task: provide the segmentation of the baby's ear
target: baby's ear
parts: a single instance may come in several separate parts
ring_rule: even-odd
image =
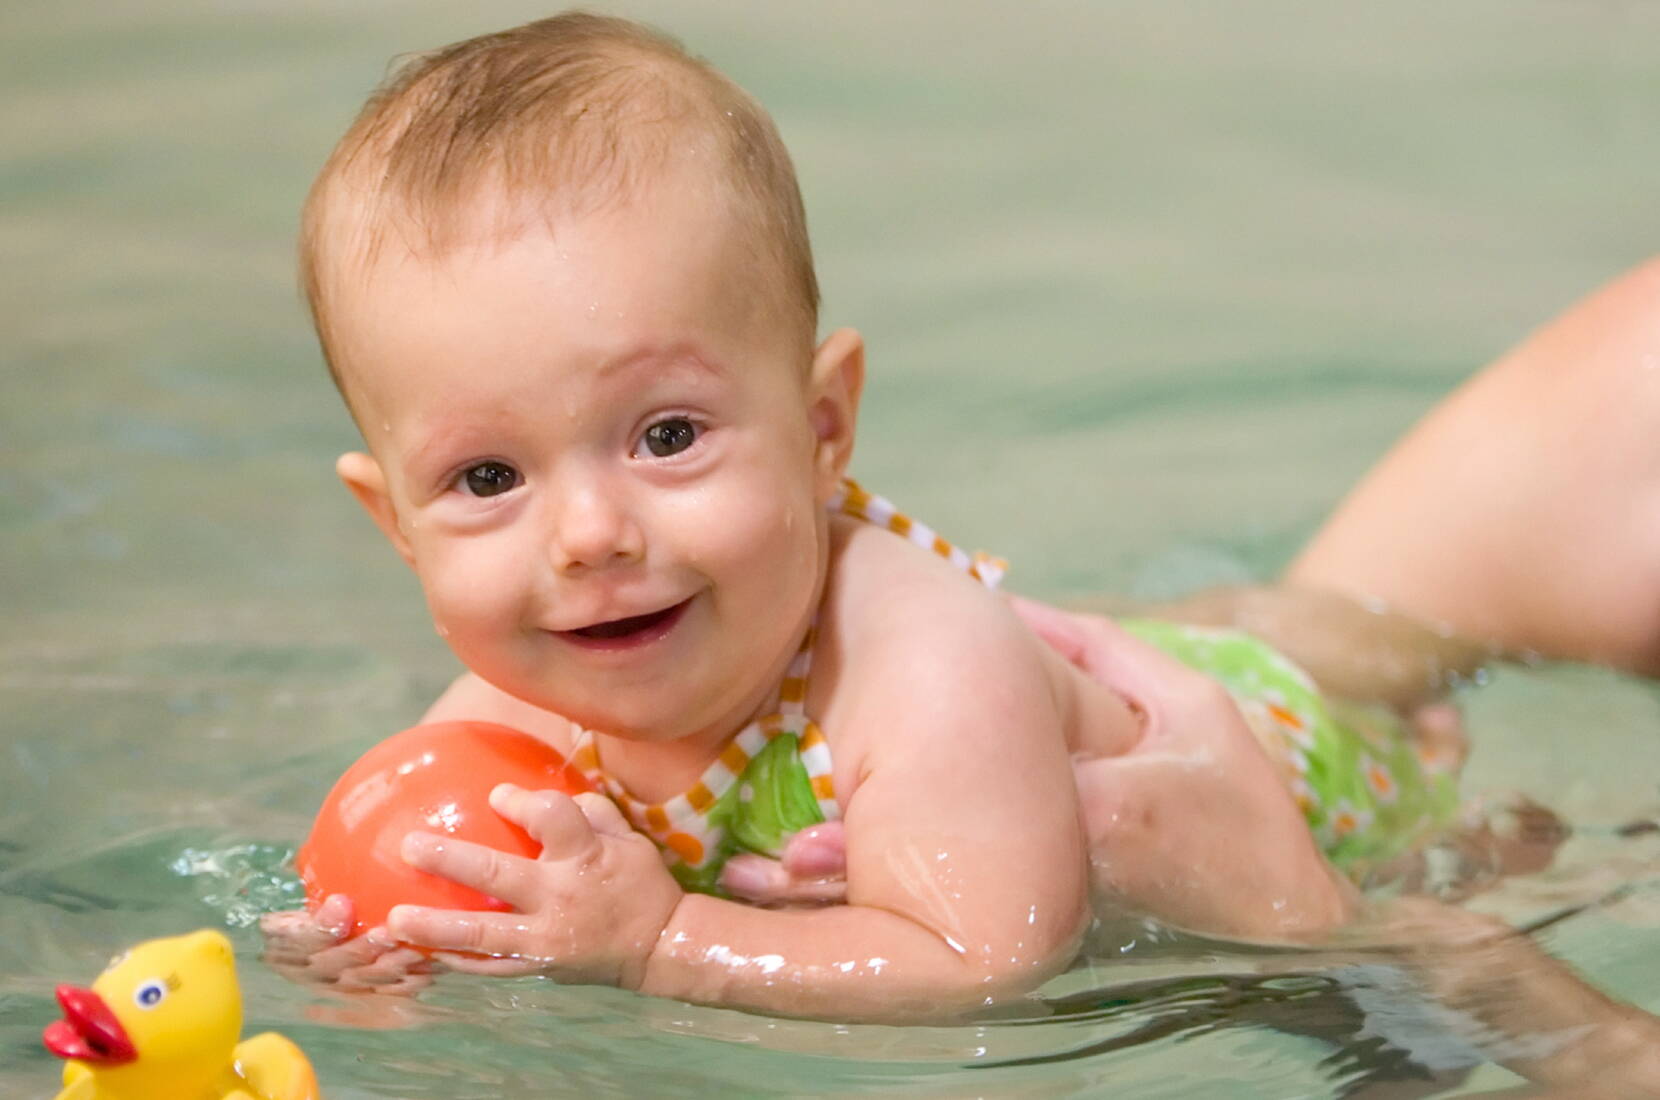
[[[336,464],[337,474],[406,563],[414,567],[413,549],[399,524],[384,472],[372,456],[358,451],[341,455]]]
[[[864,380],[864,347],[862,336],[853,329],[843,328],[832,332],[820,345],[814,355],[809,384],[808,403],[809,419],[816,437],[815,466],[821,492],[826,500],[837,489],[850,461],[853,448],[858,408]]]

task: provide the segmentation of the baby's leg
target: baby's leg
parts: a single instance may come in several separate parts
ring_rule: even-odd
[[[1181,600],[1137,609],[1136,614],[1193,625],[1235,628],[1266,642],[1308,672],[1327,695],[1357,703],[1382,703],[1407,716],[1444,698],[1450,686],[1473,679],[1483,665],[1503,655],[1492,646],[1474,643],[1405,615],[1370,605],[1337,592],[1289,587],[1237,586],[1204,590]]]
[[[1448,397],[1399,442],[1349,496],[1286,573],[1290,584],[1348,592],[1511,650],[1600,663],[1660,676],[1660,259],[1619,279],[1578,304]]]
[[[1382,703],[1397,712],[1425,755],[1446,770],[1460,770],[1468,755],[1469,744],[1459,708],[1446,697],[1453,685],[1474,679],[1484,665],[1502,656],[1494,647],[1467,641],[1403,615],[1364,604],[1341,593],[1308,589],[1240,586],[1205,590],[1179,601],[1144,609],[1147,615],[1193,625],[1227,627],[1244,631],[1267,642],[1310,674],[1329,698],[1360,704]]]

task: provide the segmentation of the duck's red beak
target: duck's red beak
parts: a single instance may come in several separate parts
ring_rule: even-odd
[[[56,996],[66,1018],[48,1025],[43,1034],[44,1044],[49,1051],[61,1057],[101,1065],[116,1065],[136,1060],[137,1052],[120,1022],[98,994],[89,989],[61,985],[56,988]]]

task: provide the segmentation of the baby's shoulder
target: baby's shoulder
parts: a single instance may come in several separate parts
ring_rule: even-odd
[[[859,670],[862,678],[888,679],[890,675],[962,677],[1024,675],[1041,667],[1035,656],[1034,640],[1000,595],[946,559],[882,529],[855,522],[833,524],[831,568],[825,595],[826,616],[844,663]]]
[[[890,767],[905,772],[941,758],[1014,759],[1036,767],[1035,760],[1065,756],[1065,706],[1036,639],[998,594],[949,562],[879,528],[866,526],[836,531],[832,567],[820,621],[826,633],[815,660],[809,702],[834,750],[837,790],[850,796],[870,777]],[[1010,727],[1027,731],[1016,747],[1007,744]]]
[[[529,733],[563,753],[569,754],[572,750],[577,727],[566,718],[509,695],[469,671],[459,676],[422,716],[422,723],[453,721],[472,721],[497,723]]]

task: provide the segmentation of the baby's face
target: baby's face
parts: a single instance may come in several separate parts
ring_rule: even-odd
[[[658,186],[623,204],[531,227],[512,239],[465,245],[433,260],[387,253],[333,303],[337,357],[376,462],[355,455],[383,485],[381,524],[418,573],[438,630],[468,667],[496,686],[592,728],[647,741],[724,735],[751,717],[777,685],[813,608],[826,564],[826,483],[807,349],[760,282],[758,265],[706,188]],[[347,456],[341,472],[374,514],[376,487],[352,476]]]

